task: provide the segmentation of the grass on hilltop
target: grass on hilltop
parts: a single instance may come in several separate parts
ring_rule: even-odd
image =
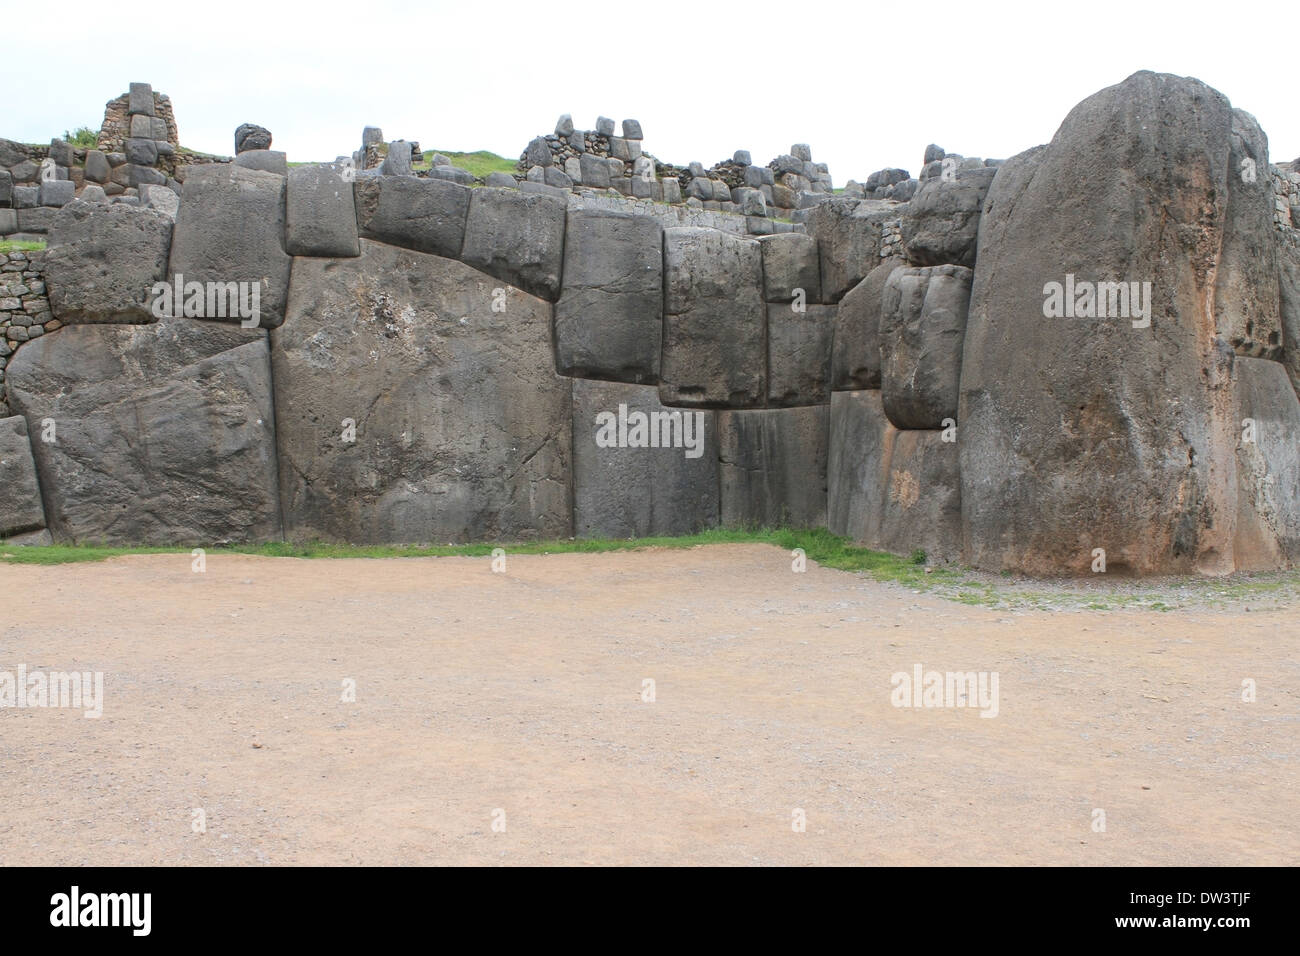
[[[424,150],[423,161],[417,168],[428,168],[434,154],[439,153],[449,158],[454,166],[464,169],[480,179],[485,179],[491,172],[515,173],[517,160],[507,159],[489,151],[462,152],[450,150]]]

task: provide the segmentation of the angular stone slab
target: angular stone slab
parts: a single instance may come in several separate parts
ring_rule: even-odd
[[[717,525],[719,520],[718,431],[716,412],[664,407],[653,386],[574,379],[572,383],[574,470],[574,533],[579,537],[635,537],[691,534]],[[649,447],[652,435],[659,447]]]
[[[798,290],[803,290],[804,301],[808,303],[821,303],[820,267],[817,241],[809,235],[796,233],[776,234],[759,239],[762,252],[765,300],[769,302],[790,302],[796,298]]]
[[[514,288],[505,288],[504,311],[493,311],[495,280],[455,261],[364,240],[359,258],[295,260],[288,318],[272,335],[278,434],[287,536],[293,540],[325,539],[369,544],[564,538],[572,533],[570,498],[571,419],[569,381],[555,374],[551,346],[551,307]],[[348,441],[346,419],[355,427],[354,441]]]
[[[286,251],[293,256],[349,257],[359,255],[359,244],[353,186],[341,166],[327,164],[294,167],[288,171],[286,201]]]
[[[795,311],[790,304],[769,304],[767,308],[768,324],[768,403],[777,406],[828,404],[830,391],[832,342],[837,306],[809,305],[800,311]]]
[[[849,198],[836,198],[819,203],[809,214],[807,221],[808,234],[818,241],[823,302],[836,303],[877,265],[880,257],[881,223],[898,216],[900,207],[894,203],[882,200],[857,200]]]
[[[896,427],[908,429],[936,429],[944,427],[944,420],[957,417],[963,348],[972,277],[972,271],[966,267],[947,265],[921,268],[895,269],[887,278],[882,296],[880,333],[882,395],[886,414]]]
[[[824,405],[788,409],[725,411],[718,414],[720,438],[719,463],[721,523],[726,527],[815,528],[827,525],[827,468],[830,408]]]
[[[285,177],[223,163],[191,167],[187,173],[174,232],[168,271],[170,276],[183,275],[185,282],[260,282],[260,326],[268,329],[282,322],[292,258],[284,251]]]
[[[869,546],[878,541],[885,500],[888,490],[888,464],[886,453],[895,432],[884,413],[880,392],[875,390],[833,392],[831,396],[828,462],[828,525],[830,532]]]
[[[548,195],[531,194],[516,190],[485,187],[473,190],[466,227],[464,245],[460,257],[463,262],[537,296],[553,301],[558,297],[563,263],[566,202]]]
[[[66,324],[91,323],[148,323],[156,321],[151,309],[154,284],[166,278],[173,227],[171,218],[160,211],[121,204],[107,205],[76,200],[59,211],[50,233],[50,244],[45,260],[46,284],[54,317]]]
[[[361,237],[449,258],[459,258],[462,249],[472,190],[462,185],[435,179],[386,177],[358,178],[353,186],[359,230]]]
[[[930,563],[947,563],[959,560],[961,553],[961,493],[959,451],[955,441],[944,441],[944,431],[890,430],[886,437],[885,455],[886,489],[883,498],[878,537],[870,546],[900,555],[910,555],[918,550],[924,551]]]
[[[45,514],[25,418],[21,416],[0,418],[0,538],[8,538],[45,528]]]
[[[266,333],[217,322],[166,318],[150,325],[75,325],[28,342],[15,354],[6,371],[12,409],[28,419],[48,523],[56,541],[69,543],[142,544],[212,544],[276,540],[281,537],[270,370]],[[52,420],[55,441],[43,441],[46,419]]]
[[[661,397],[666,404],[723,407],[748,407],[763,404],[765,396],[765,306],[763,301],[761,249],[758,242],[702,227],[668,227],[664,232],[665,318]]]
[[[566,231],[563,288],[555,308],[555,331],[558,368],[561,374],[643,383],[656,383],[659,377],[663,323],[662,226],[655,218],[605,210],[575,210],[569,214]]]
[[[884,287],[892,271],[907,264],[901,257],[890,257],[883,260],[840,301],[836,315],[832,355],[832,388],[840,390],[878,389],[881,385],[881,366],[880,327]]]

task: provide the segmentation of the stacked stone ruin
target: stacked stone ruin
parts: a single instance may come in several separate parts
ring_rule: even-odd
[[[2,535],[47,533],[55,541],[189,545],[272,540],[413,543],[679,534],[716,526],[821,526],[881,550],[1037,574],[1089,574],[1102,558],[1111,574],[1284,568],[1300,558],[1300,258],[1295,165],[1271,166],[1259,124],[1200,81],[1142,72],[1078,105],[1050,142],[1000,164],[927,149],[920,177],[889,169],[840,196],[811,188],[830,176],[793,150],[780,175],[819,196],[786,231],[752,235],[752,216],[545,178],[559,164],[638,160],[616,157],[612,124],[535,139],[511,183],[475,185],[411,169],[417,148],[370,133],[349,160],[289,168],[267,155],[236,163],[190,166],[175,219],[155,209],[74,201],[53,214],[42,270],[56,329],[22,342],[7,359]],[[712,170],[680,170],[689,183],[756,176],[761,186],[796,186],[739,155]],[[212,315],[212,287],[256,287],[256,323]],[[1053,312],[1051,289],[1077,283],[1066,313]]]

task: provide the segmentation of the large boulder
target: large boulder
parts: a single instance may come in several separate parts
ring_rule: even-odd
[[[895,427],[910,429],[939,429],[946,420],[957,416],[964,340],[973,271],[963,266],[943,266],[895,269],[887,278],[882,296],[879,336],[881,357],[881,384],[884,409]]]
[[[574,533],[579,537],[635,537],[691,534],[718,525],[719,516],[718,441],[716,412],[663,407],[653,386],[574,379],[572,383]]]
[[[577,209],[568,215],[563,271],[563,288],[555,307],[555,335],[558,370],[563,374],[635,382],[657,382],[660,368],[663,319],[662,226],[656,218],[615,211]]]
[[[765,300],[769,302],[791,302],[799,296],[797,290],[803,290],[803,300],[808,303],[821,302],[821,283],[817,241],[810,235],[799,233],[782,233],[759,238],[762,255]]]
[[[25,343],[6,369],[11,407],[29,421],[49,526],[58,542],[111,544],[212,544],[274,540],[281,537],[269,355],[265,331],[180,318],[144,325],[72,325]]]
[[[539,297],[554,301],[559,293],[563,260],[566,202],[553,196],[522,192],[517,189],[484,188],[473,189],[461,258],[467,264]]]
[[[951,178],[937,177],[924,181],[911,199],[901,220],[901,233],[905,255],[912,264],[923,266],[954,264],[970,267],[975,264],[977,235],[981,210],[991,184],[997,172],[996,168],[954,168]]]
[[[49,246],[45,259],[45,274],[52,312],[61,323],[153,323],[152,305],[154,284],[166,277],[173,227],[171,218],[160,211],[121,204],[108,205],[75,200],[57,212],[49,237]]]
[[[982,213],[961,378],[960,427],[963,533],[967,560],[982,568],[1044,574],[1089,574],[1098,548],[1104,551],[1107,573],[1227,572],[1233,569],[1236,502],[1232,462],[1238,438],[1231,384],[1232,350],[1213,314],[1217,278],[1235,218],[1229,216],[1233,110],[1224,96],[1194,79],[1142,72],[1085,100],[1070,113],[1049,145],[1021,154],[1000,167]],[[1248,288],[1242,293],[1262,299],[1268,290]]]
[[[665,311],[661,395],[666,404],[744,407],[764,404],[765,326],[760,243],[704,227],[669,227],[664,231]]]
[[[828,466],[828,528],[862,545],[899,554],[924,551],[930,561],[948,562],[960,559],[962,547],[960,462],[955,432],[946,430],[925,431],[897,429],[888,422],[879,390],[833,392],[830,410],[830,448]]]
[[[45,528],[45,515],[25,419],[21,416],[0,418],[0,490],[0,538],[9,538]]]
[[[288,171],[286,207],[286,251],[293,256],[347,257],[359,255],[359,247],[353,185],[341,165],[315,164],[295,167]]]
[[[825,404],[829,402],[831,375],[831,356],[836,306],[810,305],[798,310],[787,304],[770,304],[768,308],[768,404],[775,406],[787,406]]]
[[[881,351],[880,332],[884,286],[894,270],[907,264],[901,257],[889,257],[884,259],[842,298],[836,313],[832,357],[832,388],[842,390],[878,389],[881,385]]]
[[[1265,359],[1238,357],[1234,363],[1234,387],[1237,403],[1235,418],[1240,427],[1237,446],[1237,521],[1235,547],[1237,567],[1243,570],[1273,569],[1300,561],[1300,420],[1300,405],[1282,364]]]
[[[807,528],[825,527],[827,517],[827,464],[830,412],[829,405],[784,409],[723,411],[718,416],[720,439],[719,456],[720,512],[722,525],[729,527],[784,527]]]
[[[494,281],[459,262],[364,240],[359,258],[295,260],[287,322],[273,333],[273,367],[286,535],[293,540],[325,539],[361,543],[413,543],[567,537],[572,531],[569,491],[570,417],[568,380],[555,375],[551,347],[551,307],[546,303],[511,287],[494,296]]]
[[[187,173],[173,235],[169,267],[170,276],[183,275],[185,282],[260,282],[260,326],[270,328],[282,322],[292,258],[284,251],[285,199],[285,177],[223,163],[190,167]]]
[[[838,197],[818,204],[809,215],[807,221],[808,233],[817,240],[821,264],[820,271],[823,301],[836,303],[879,263],[883,221],[898,217],[901,207],[894,202],[882,200],[860,200],[844,197]]]
[[[459,258],[464,241],[465,227],[471,196],[471,188],[444,180],[388,176],[382,177],[358,177],[353,185],[359,232],[362,237],[448,258]]]
[[[1238,108],[1231,111],[1226,217],[1214,284],[1214,308],[1218,334],[1238,354],[1276,359],[1282,356],[1282,336],[1279,312],[1278,234],[1273,221],[1274,193],[1269,167],[1267,139],[1254,117]]]

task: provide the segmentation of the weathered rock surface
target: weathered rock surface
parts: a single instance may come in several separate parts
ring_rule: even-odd
[[[1284,362],[1293,385],[1300,394],[1300,245],[1283,244],[1278,251],[1280,279],[1280,317],[1284,346]]]
[[[275,540],[281,536],[269,357],[265,332],[214,322],[167,318],[150,325],[72,325],[24,344],[6,369],[11,406],[34,428],[33,449],[51,531],[58,542],[113,544],[210,544]],[[52,422],[54,441],[44,441],[44,421]]]
[[[770,405],[781,406],[824,404],[829,402],[831,375],[831,356],[836,306],[810,305],[798,311],[785,304],[770,304],[768,308],[768,400]]]
[[[757,242],[703,227],[669,227],[664,232],[665,310],[661,397],[666,404],[743,407],[763,404],[765,355],[761,249]]]
[[[572,381],[574,473],[573,484],[575,534],[579,537],[631,537],[690,534],[717,525],[719,520],[718,435],[716,412],[663,407],[654,387],[576,379]],[[610,436],[610,415],[617,424],[618,435]],[[605,437],[615,437],[615,441],[598,443],[603,428]],[[645,418],[642,430],[637,432],[638,413]],[[648,446],[652,434],[660,447]],[[687,448],[687,438],[697,447]],[[681,436],[677,445],[671,438]]]
[[[1225,572],[1234,568],[1233,542],[1236,506],[1231,467],[1237,441],[1230,381],[1232,346],[1215,333],[1215,271],[1229,222],[1227,207],[1232,110],[1225,97],[1196,80],[1143,72],[1082,102],[1066,119],[1049,145],[1015,157],[1000,168],[983,210],[962,371],[960,416],[963,534],[967,560],[979,567],[1043,574],[1090,574],[1096,549],[1105,549],[1107,573]],[[1138,309],[1106,296],[1105,317],[1088,317],[1088,296],[1079,294],[1081,318],[1050,318],[1047,283],[1138,282]]]
[[[820,265],[816,240],[812,236],[796,233],[785,233],[759,238],[762,254],[765,299],[769,302],[790,302],[797,297],[796,290],[802,289],[804,301],[808,303],[821,303]]]
[[[0,538],[8,538],[45,528],[45,515],[25,419],[20,416],[0,418]]]
[[[465,263],[537,296],[554,301],[559,293],[563,260],[566,206],[564,201],[548,195],[532,194],[515,189],[485,188],[472,190],[463,248],[460,257]]]
[[[881,385],[881,350],[880,335],[882,302],[885,284],[894,270],[907,264],[901,257],[890,257],[883,260],[842,298],[836,313],[832,358],[832,388],[843,390],[879,389]]]
[[[1265,359],[1238,357],[1234,363],[1234,388],[1237,400],[1236,420],[1239,425],[1237,452],[1237,515],[1235,549],[1237,567],[1242,570],[1268,570],[1300,562],[1300,430],[1300,403],[1282,365]]]
[[[880,330],[881,374],[882,397],[886,414],[896,427],[908,429],[941,429],[945,419],[955,419],[958,409],[963,346],[973,271],[961,266],[947,265],[893,270],[886,281],[882,296]]]
[[[346,257],[360,255],[353,184],[345,178],[343,167],[335,165],[319,164],[295,167],[288,172],[286,202],[286,251],[292,256]]]
[[[271,328],[282,322],[292,259],[284,250],[285,202],[285,177],[223,163],[192,167],[188,170],[174,231],[168,270],[169,275],[183,274],[185,282],[260,282],[260,326]]]
[[[149,323],[155,321],[151,309],[153,285],[166,277],[173,227],[171,218],[159,211],[120,204],[104,205],[76,200],[58,211],[50,233],[50,244],[45,259],[45,273],[51,308],[56,318],[65,324],[86,323]]]
[[[493,311],[495,281],[458,262],[363,240],[360,258],[295,260],[288,319],[273,335],[273,359],[286,535],[294,540],[324,539],[368,543],[407,543],[568,537],[572,530],[570,499],[570,384],[553,371],[550,305],[515,289],[505,289],[505,311]]]
[[[471,190],[463,185],[435,179],[384,176],[371,178],[357,178],[354,188],[358,227],[362,237],[448,258],[459,258],[464,242],[466,221],[470,204]]]
[[[822,301],[836,303],[877,265],[880,257],[881,225],[885,220],[898,217],[901,206],[895,203],[882,200],[858,200],[850,198],[836,198],[821,203],[809,214],[807,222],[808,234],[817,239],[821,265]]]
[[[894,432],[884,413],[879,390],[835,391],[831,395],[828,464],[828,527],[831,532],[868,545],[878,541],[888,482],[886,454],[887,439]]]
[[[728,527],[780,527],[813,528],[827,525],[827,465],[830,407],[822,405],[787,409],[727,411],[718,413],[720,438],[719,465],[721,523]]]
[[[659,377],[663,322],[662,225],[652,217],[604,210],[577,210],[568,215],[563,272],[563,289],[555,307],[555,333],[558,370],[563,374],[635,382],[656,383]]]
[[[995,168],[980,167],[975,169],[955,169],[951,181],[937,176],[922,183],[908,204],[901,222],[901,232],[905,255],[911,263],[921,266],[953,264],[971,267],[975,262],[977,237],[981,210],[991,184],[997,172]]]

